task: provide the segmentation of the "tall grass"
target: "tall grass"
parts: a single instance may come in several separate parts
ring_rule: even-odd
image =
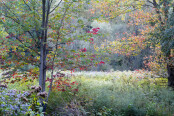
[[[88,115],[108,115],[137,116],[172,116],[173,113],[174,115],[174,92],[170,89],[165,86],[160,86],[160,80],[166,81],[166,79],[158,79],[152,78],[152,75],[148,72],[141,73],[135,72],[126,71],[124,72],[116,72],[106,73],[102,72],[100,73],[92,72],[77,73],[73,74],[76,75],[71,80],[76,81],[80,84],[78,96],[74,97],[81,102],[85,102],[83,107],[86,111]],[[53,100],[55,98],[53,97],[49,98]],[[163,85],[167,84],[168,83],[163,83]],[[65,98],[67,96],[61,96]],[[51,104],[51,100],[50,99],[50,104]],[[55,100],[54,103],[56,102]]]
[[[174,112],[174,91],[166,86],[167,84],[167,78],[153,78],[153,76],[150,72],[146,71],[116,71],[114,72],[76,72],[69,76],[64,77],[72,80],[72,82],[75,81],[79,84],[78,87],[78,93],[75,95],[68,91],[58,91],[54,90],[51,94],[48,102],[47,113],[49,115],[78,115],[101,116],[158,116],[173,116]],[[27,86],[39,84],[37,80],[33,82],[24,83],[20,82],[15,84],[9,84],[8,86],[12,89],[27,90]]]

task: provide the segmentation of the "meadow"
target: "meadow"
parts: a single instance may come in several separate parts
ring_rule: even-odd
[[[135,71],[126,71],[120,72],[122,71],[106,72],[82,72],[66,73],[65,77],[61,78],[58,82],[60,82],[59,86],[53,84],[53,90],[50,95],[47,106],[46,113],[49,116],[81,116],[172,116],[174,113],[174,91],[170,88],[167,87],[167,78],[153,78],[154,75],[150,72],[142,70],[137,70]],[[24,83],[21,81],[14,84],[8,84],[8,89],[10,90],[14,89],[22,91],[28,91],[29,87],[38,84],[37,79],[32,82],[26,82]],[[67,87],[67,83],[71,84],[71,88]],[[47,86],[50,84],[47,82]],[[64,91],[61,91],[63,87]],[[57,79],[54,80],[55,83]],[[7,106],[9,110],[10,107]],[[3,112],[3,109],[0,110]]]

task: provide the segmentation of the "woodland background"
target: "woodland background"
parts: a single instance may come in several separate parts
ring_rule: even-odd
[[[0,66],[1,70],[0,81],[0,113],[3,115],[42,115],[76,115],[80,116],[86,115],[117,116],[172,116],[174,113],[174,94],[173,90],[174,84],[174,4],[173,0],[41,0],[0,0]]]

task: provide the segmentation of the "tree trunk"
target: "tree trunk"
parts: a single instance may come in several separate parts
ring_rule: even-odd
[[[167,65],[168,77],[168,85],[169,87],[173,87],[174,89],[174,66],[169,64]]]
[[[174,49],[171,49],[170,52],[169,60],[167,65],[168,77],[168,86],[174,88]]]
[[[40,55],[41,53],[40,58],[40,71],[39,80],[39,84],[42,88],[42,92],[45,91],[45,87],[46,73],[46,47],[45,44],[44,46],[42,42],[41,48],[41,52]]]
[[[39,84],[42,88],[42,92],[45,91],[45,87],[46,73],[46,56],[47,58],[46,50],[47,34],[48,17],[49,11],[49,7],[47,7],[46,9],[46,2],[47,4],[49,6],[49,2],[45,0],[42,0],[42,29],[41,42],[40,57],[40,71],[39,80]]]

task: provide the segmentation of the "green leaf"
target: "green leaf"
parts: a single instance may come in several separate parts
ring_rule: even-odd
[[[84,24],[83,21],[84,20],[79,19],[77,22],[80,24]]]
[[[43,111],[43,107],[39,107],[39,112],[42,112]]]

